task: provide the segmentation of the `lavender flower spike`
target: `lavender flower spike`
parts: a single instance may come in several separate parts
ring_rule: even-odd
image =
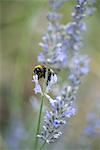
[[[65,78],[64,82],[62,78],[63,77],[58,74],[51,75],[51,79],[46,86],[44,91],[42,91],[42,87],[40,85],[36,74],[33,78],[35,83],[35,89],[34,89],[36,94],[39,93],[48,100],[49,104],[49,111],[47,108],[44,117],[44,122],[42,132],[37,134],[38,137],[42,139],[45,143],[41,146],[43,147],[46,143],[50,143],[54,142],[62,135],[61,128],[64,124],[66,124],[68,120],[76,114],[76,108],[75,104],[76,100],[76,96],[81,83],[81,78],[89,72],[89,68],[88,66],[89,62],[89,58],[85,55],[81,55],[81,47],[83,47],[83,35],[87,28],[86,27],[86,23],[84,22],[84,18],[91,15],[94,11],[94,7],[95,1],[93,0],[76,0],[76,6],[74,7],[74,11],[71,15],[72,19],[68,24],[64,25],[63,26],[60,22],[62,15],[58,12],[59,8],[68,0],[50,0],[50,5],[52,10],[53,11],[49,13],[47,17],[48,21],[48,27],[46,33],[43,35],[41,44],[40,42],[39,44],[42,49],[41,53],[38,56],[38,62],[40,62],[45,65],[55,69],[67,71],[65,73]],[[58,85],[56,90],[54,85]],[[52,92],[52,96],[50,96],[50,92]],[[58,90],[58,92],[54,91]],[[62,81],[61,83],[59,82]]]
[[[65,102],[60,98],[62,97],[56,97],[56,99],[54,100],[49,97],[48,96],[50,103],[51,107],[51,111],[50,112],[46,111],[44,118],[44,125],[43,129],[46,129],[41,133],[42,134],[37,136],[39,137],[45,141],[46,142],[50,143],[55,142],[55,140],[59,138],[62,133],[61,134],[60,127],[66,123],[65,119],[68,119],[75,115],[76,111],[74,107],[75,106],[71,106],[74,104],[68,106],[67,104],[66,106],[66,102]]]

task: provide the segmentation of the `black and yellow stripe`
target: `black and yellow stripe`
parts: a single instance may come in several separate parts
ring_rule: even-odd
[[[43,65],[38,65],[34,67],[34,74],[38,75],[38,80],[42,78],[45,78],[46,76],[46,72],[47,70],[45,66]],[[48,69],[48,74],[47,83],[48,85],[48,81],[51,81],[51,75],[55,76],[54,75],[54,73],[52,69]]]

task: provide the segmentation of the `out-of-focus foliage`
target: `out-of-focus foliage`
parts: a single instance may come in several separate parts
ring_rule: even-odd
[[[38,44],[41,40],[42,35],[46,29],[47,25],[46,15],[49,10],[47,0],[4,0],[0,2],[0,8],[1,12],[0,21],[0,42],[1,46],[0,48],[1,52],[0,63],[1,67],[0,86],[0,149],[8,150],[8,149],[12,150],[16,148],[18,150],[27,149],[32,150],[34,142],[34,137],[36,125],[36,121],[38,114],[38,109],[39,101],[30,102],[34,95],[31,82],[32,76],[32,69],[37,63],[37,55],[41,50]],[[83,142],[79,140],[83,130],[86,125],[86,116],[93,106],[93,103],[97,103],[97,99],[100,99],[100,44],[100,28],[99,30],[100,22],[100,1],[98,0],[96,5],[97,9],[93,17],[90,17],[87,22],[88,26],[87,32],[85,36],[85,49],[83,49],[83,53],[87,53],[91,59],[91,69],[89,75],[84,79],[84,83],[81,87],[78,97],[77,106],[78,104],[78,112],[76,116],[72,120],[67,128],[66,134],[63,138],[63,141],[59,142],[59,146],[55,144],[52,149],[57,149],[61,150],[62,144],[64,149],[81,149],[85,147],[87,150],[93,148],[94,150],[98,150],[100,146],[99,143],[99,139],[94,140],[90,138],[86,143],[87,136]],[[72,4],[68,3],[60,10],[65,16],[62,21],[65,23],[70,21],[70,13],[73,7],[73,1]],[[65,127],[64,133],[66,129]]]

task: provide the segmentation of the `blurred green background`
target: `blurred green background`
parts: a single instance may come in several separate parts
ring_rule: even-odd
[[[39,100],[33,102],[33,107],[31,101],[29,100],[33,99],[32,95],[36,98],[32,89],[32,85],[31,81],[32,77],[32,69],[37,63],[37,55],[41,50],[38,44],[41,40],[42,36],[45,31],[47,27],[47,23],[46,16],[48,11],[50,11],[47,0],[0,0],[0,8],[1,12],[0,19],[0,48],[1,52],[0,63],[1,68],[0,81],[0,150],[34,150],[33,146],[34,142],[34,137],[36,125],[36,121],[38,116],[38,106]],[[86,116],[88,112],[90,112],[96,103],[100,103],[100,1],[98,0],[96,5],[97,9],[93,16],[86,20],[87,24],[87,31],[85,35],[85,41],[84,39],[85,46],[82,53],[88,54],[91,59],[90,73],[84,78],[84,82],[80,89],[77,102],[78,108],[78,113],[74,118],[70,120],[68,127],[65,127],[66,132],[62,138],[59,143],[55,143],[52,147],[52,149],[56,150],[59,146],[59,150],[76,150],[91,149],[91,145],[93,150],[99,150],[100,147],[99,143],[99,139],[83,138],[81,142],[80,138],[83,129],[86,125]],[[69,2],[60,10],[64,15],[62,22],[67,23],[70,19],[70,12],[72,12],[73,6],[73,2]],[[47,146],[46,149],[51,148]]]

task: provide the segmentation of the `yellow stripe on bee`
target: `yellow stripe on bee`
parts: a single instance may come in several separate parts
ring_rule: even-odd
[[[35,68],[42,68],[40,69],[44,68],[40,65],[36,65],[38,66],[35,66]]]

